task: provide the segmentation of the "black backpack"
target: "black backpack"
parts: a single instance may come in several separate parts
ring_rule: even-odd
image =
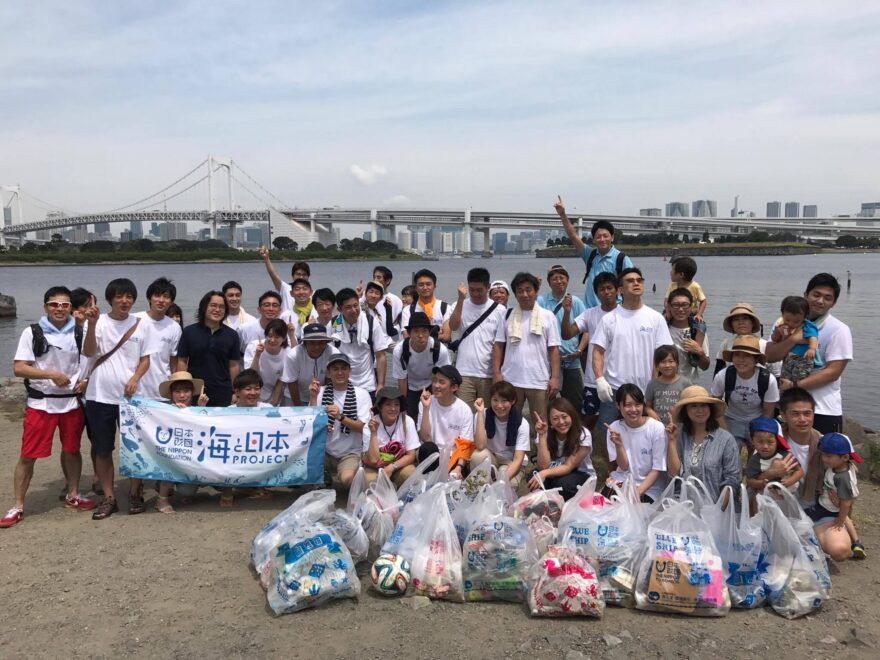
[[[591,269],[596,257],[598,256],[598,250],[593,247],[588,257],[586,264],[586,271],[582,283],[586,283],[588,279]],[[624,261],[626,257],[625,253],[619,251],[616,259],[615,268],[618,279],[624,268]]]
[[[32,349],[35,357],[40,357],[48,352],[50,347],[43,330],[39,323],[34,323],[29,326],[32,332]],[[70,398],[76,396],[75,394],[46,394],[32,387],[29,379],[25,378],[23,382],[24,386],[29,397],[34,399],[51,398]],[[82,352],[83,332],[82,326],[74,325],[74,337],[78,352],[81,357]]]
[[[729,403],[730,398],[735,388],[737,376],[735,366],[731,365],[725,369],[725,386],[724,399],[725,403]],[[756,367],[758,375],[757,380],[757,384],[759,397],[762,403],[769,386],[770,374],[768,370],[762,367]]]
[[[411,357],[410,339],[406,338],[403,343],[400,359],[403,369],[406,370]],[[442,343],[435,339],[433,347],[431,351],[432,363],[435,367],[439,359],[440,350]]]

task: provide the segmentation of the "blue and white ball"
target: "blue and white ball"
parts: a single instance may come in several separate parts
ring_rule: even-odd
[[[397,596],[405,594],[411,581],[411,574],[409,562],[401,556],[393,554],[381,554],[374,562],[371,569],[371,579],[373,587],[380,593],[387,596]]]

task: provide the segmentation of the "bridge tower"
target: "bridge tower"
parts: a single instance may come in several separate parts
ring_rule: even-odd
[[[234,186],[233,163],[232,158],[208,156],[206,160],[208,171],[208,208],[211,224],[211,239],[217,239],[217,219],[214,213],[218,210],[217,197],[217,184],[215,177],[217,172],[225,169],[228,198],[228,210],[234,211]],[[230,221],[230,228],[233,247],[236,247],[236,233],[235,229],[236,223]]]
[[[19,223],[23,222],[22,207],[22,200],[19,185],[0,185],[0,202],[3,208],[3,215],[2,226],[7,227],[13,225],[13,216],[17,216]],[[7,244],[6,233],[0,233],[0,246],[5,247]],[[13,214],[13,207],[16,213]]]

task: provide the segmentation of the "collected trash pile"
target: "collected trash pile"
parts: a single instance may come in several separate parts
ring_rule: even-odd
[[[346,510],[334,510],[336,494],[331,489],[306,492],[255,536],[250,557],[275,614],[293,612],[335,599],[358,597],[361,587],[355,565],[369,561],[372,588],[387,596],[413,594],[459,602],[496,600],[525,603],[533,616],[602,616],[606,605],[699,616],[724,616],[732,608],[756,608],[768,605],[785,618],[795,618],[817,610],[830,596],[831,583],[825,558],[813,533],[812,524],[788,489],[770,484],[767,495],[758,495],[759,511],[755,517],[736,511],[734,490],[727,486],[716,503],[697,479],[674,479],[654,505],[640,503],[634,487],[628,482],[610,501],[595,491],[595,477],[587,481],[574,498],[565,503],[557,490],[539,490],[517,499],[508,482],[487,461],[462,481],[449,480],[443,469],[430,471],[437,458],[424,462],[397,491],[383,472],[367,487],[362,467],[353,481]]]

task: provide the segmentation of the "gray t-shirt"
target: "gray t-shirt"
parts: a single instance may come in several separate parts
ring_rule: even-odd
[[[857,480],[855,467],[850,463],[847,470],[840,472],[835,472],[831,468],[827,468],[824,474],[821,494],[819,498],[819,504],[829,511],[835,512],[839,512],[840,508],[832,502],[829,496],[830,492],[835,492],[839,500],[849,500],[856,499],[858,495]]]
[[[650,381],[645,391],[645,400],[651,402],[652,407],[657,413],[665,425],[668,422],[667,415],[678,401],[684,388],[689,386],[693,383],[686,377],[679,375],[673,383],[665,383],[655,378]]]

